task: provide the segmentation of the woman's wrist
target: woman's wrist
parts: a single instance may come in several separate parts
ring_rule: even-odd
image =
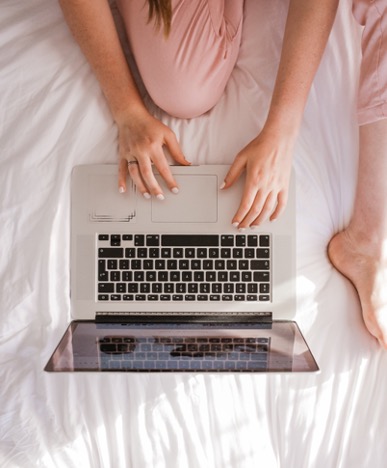
[[[262,132],[268,133],[276,136],[282,139],[285,137],[289,140],[293,140],[295,142],[298,136],[301,124],[302,118],[302,112],[297,112],[293,109],[288,108],[276,109],[270,108],[266,121],[262,130]]]
[[[112,110],[113,118],[116,123],[119,127],[128,123],[129,122],[143,119],[144,117],[148,117],[150,114],[148,110],[142,101],[141,102],[133,103],[127,105],[123,108]]]

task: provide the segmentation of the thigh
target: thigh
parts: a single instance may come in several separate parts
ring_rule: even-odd
[[[355,17],[360,24],[364,26],[362,38],[362,59],[360,75],[358,105],[358,110],[359,124],[362,125],[382,119],[387,118],[387,0],[354,0],[354,7],[353,9]]]

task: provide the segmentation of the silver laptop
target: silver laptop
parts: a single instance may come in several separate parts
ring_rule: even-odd
[[[230,189],[218,190],[230,166],[222,165],[170,167],[181,191],[176,195],[164,189],[165,200],[144,199],[129,179],[126,194],[117,193],[117,165],[89,165],[75,167],[72,176],[71,197],[71,300],[73,320],[46,366],[47,371],[200,372],[231,372],[318,371],[318,366],[294,319],[296,310],[295,277],[295,189],[293,176],[286,211],[273,223],[268,222],[253,230],[237,231],[230,222],[238,207],[243,191],[243,178]],[[161,177],[155,174],[162,186]]]

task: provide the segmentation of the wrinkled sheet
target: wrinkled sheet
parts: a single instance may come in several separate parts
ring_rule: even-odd
[[[70,320],[69,285],[69,205],[71,169],[78,164],[117,162],[117,131],[93,73],[69,33],[56,0],[0,0],[0,304],[0,464],[3,468],[60,467],[143,467],[331,468],[384,467],[387,448],[387,398],[387,356],[364,329],[357,296],[351,284],[332,268],[326,254],[326,246],[333,233],[343,228],[349,219],[353,203],[357,165],[357,128],[355,114],[360,30],[351,16],[350,2],[343,0],[320,68],[310,94],[294,156],[297,185],[297,320],[322,370],[312,375],[116,374],[48,374],[42,370]],[[175,131],[187,158],[199,164],[231,162],[239,150],[255,136],[264,122],[278,62],[287,4],[281,0],[247,0],[242,50],[222,100],[208,114],[190,121],[172,119],[156,109],[152,111]]]

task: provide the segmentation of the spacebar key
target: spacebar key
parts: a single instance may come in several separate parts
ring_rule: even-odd
[[[162,246],[219,246],[219,235],[187,235],[183,234],[181,235],[162,235]]]

